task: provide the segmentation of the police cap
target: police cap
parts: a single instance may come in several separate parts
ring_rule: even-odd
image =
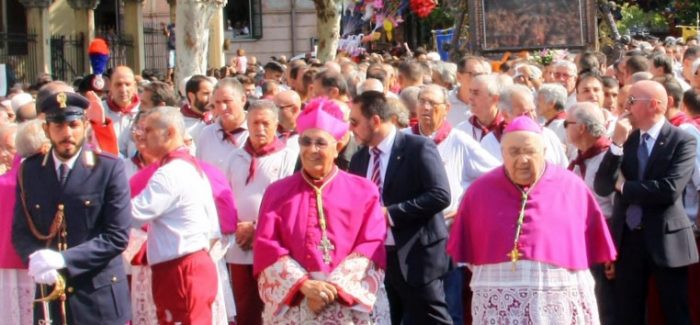
[[[49,94],[40,104],[39,111],[45,114],[47,122],[67,122],[81,118],[84,116],[84,112],[89,106],[89,101],[84,97],[76,93],[60,91]]]

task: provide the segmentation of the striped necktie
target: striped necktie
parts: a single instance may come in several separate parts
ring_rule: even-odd
[[[381,152],[380,148],[375,147],[371,149],[373,157],[373,169],[371,177],[372,181],[378,188],[381,195],[382,190],[381,167]]]

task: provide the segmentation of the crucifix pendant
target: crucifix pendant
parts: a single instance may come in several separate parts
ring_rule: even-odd
[[[334,246],[327,237],[328,236],[323,236],[321,241],[318,247],[322,252],[323,250],[323,259],[324,263],[329,264],[331,263],[332,259],[330,253],[330,251],[334,250],[335,248]]]
[[[512,268],[514,272],[515,270],[516,263],[522,256],[517,247],[514,247],[507,255],[511,260],[512,264],[513,262]]]

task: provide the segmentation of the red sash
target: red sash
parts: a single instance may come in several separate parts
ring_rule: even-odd
[[[273,142],[268,144],[257,150],[254,149],[250,140],[250,139],[247,140],[244,146],[245,151],[250,154],[251,158],[249,169],[248,177],[246,179],[246,185],[250,183],[254,179],[257,167],[257,158],[263,157],[279,151],[285,148],[285,143],[278,138],[274,138]]]
[[[129,114],[131,114],[133,109],[138,105],[140,104],[140,100],[138,96],[134,96],[132,99],[131,103],[124,107],[121,107],[110,98],[112,97],[108,97],[106,101],[108,108],[112,111],[116,113]]]
[[[433,139],[433,140],[437,146],[438,145],[447,138],[452,129],[452,127],[450,123],[446,120],[445,120],[439,129],[437,130]],[[420,128],[418,124],[417,124],[411,127],[411,129],[413,134],[418,135],[422,135],[420,131]]]
[[[586,168],[585,161],[596,156],[601,153],[607,150],[610,146],[611,141],[606,137],[602,136],[589,148],[586,151],[582,152],[579,149],[577,157],[569,163],[568,169],[572,171],[574,170],[575,166],[578,166],[581,173],[582,178],[585,178]]]

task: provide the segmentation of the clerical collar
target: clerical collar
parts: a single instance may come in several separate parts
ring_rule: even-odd
[[[304,170],[302,168],[302,175],[306,182],[310,185],[317,188],[325,186],[325,184],[329,183],[337,174],[338,170],[337,166],[333,166],[332,170],[324,177],[319,179],[320,178],[315,178],[310,175]]]
[[[66,164],[69,169],[72,170],[74,166],[82,151],[82,148],[72,157],[67,160],[63,161],[57,156],[55,152],[55,148],[51,148],[51,152],[54,163],[54,167],[57,171],[59,169],[61,164]]]

